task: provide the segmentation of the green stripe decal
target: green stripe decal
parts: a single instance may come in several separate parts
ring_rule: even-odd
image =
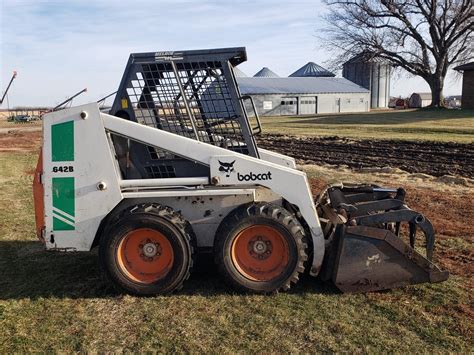
[[[52,162],[61,161],[74,161],[74,121],[69,121],[63,123],[52,125],[51,131],[52,157]]]
[[[62,211],[57,210],[53,210],[53,215],[55,215],[60,217],[70,223],[74,224],[74,219],[67,215]]]
[[[74,217],[75,215],[75,200],[74,181],[74,177],[58,177],[52,179],[53,207],[61,212]],[[74,222],[67,223],[58,218],[53,216],[53,230],[75,230]],[[56,214],[61,217],[65,220],[69,222],[69,219],[64,218],[60,213]]]

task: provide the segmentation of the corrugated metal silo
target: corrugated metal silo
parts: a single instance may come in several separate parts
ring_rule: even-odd
[[[369,53],[362,53],[343,63],[343,77],[371,91],[371,108],[387,108],[389,104],[390,96],[391,65],[382,59],[374,58]]]

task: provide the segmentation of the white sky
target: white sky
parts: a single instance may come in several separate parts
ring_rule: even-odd
[[[129,54],[133,52],[141,52],[243,46],[247,48],[248,61],[238,67],[248,75],[254,75],[262,66],[267,66],[281,76],[287,76],[310,60],[322,65],[329,59],[327,53],[318,43],[316,35],[324,25],[320,18],[326,7],[318,0],[309,1],[253,0],[234,1],[220,0],[131,0],[125,1],[103,0],[90,1],[82,0],[0,0],[0,92],[4,90],[14,70],[19,72],[9,94],[9,107],[38,105],[51,106],[85,87],[89,90],[73,103],[77,104],[94,101],[117,89]],[[391,96],[408,95],[415,91],[430,91],[428,87],[421,78],[408,78],[404,75],[392,79]],[[451,74],[446,79],[445,95],[461,94],[461,79]],[[5,101],[2,108],[7,106]]]

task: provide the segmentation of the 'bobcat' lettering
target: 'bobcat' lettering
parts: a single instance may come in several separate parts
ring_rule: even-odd
[[[257,181],[272,180],[272,175],[270,171],[269,172],[256,174],[252,172],[251,172],[247,174],[240,174],[238,171],[237,174],[238,181]]]

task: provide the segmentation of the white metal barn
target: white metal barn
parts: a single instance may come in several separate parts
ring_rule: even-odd
[[[256,109],[259,115],[264,116],[297,115],[306,115],[327,113],[352,112],[368,112],[370,107],[370,91],[344,78],[326,77],[288,77],[278,78],[256,77],[236,77],[241,94],[251,96],[255,104]],[[245,103],[248,113],[253,112],[248,99]]]
[[[429,106],[432,102],[432,97],[431,93],[414,93],[410,96],[409,101],[409,107],[414,108],[420,108]]]

